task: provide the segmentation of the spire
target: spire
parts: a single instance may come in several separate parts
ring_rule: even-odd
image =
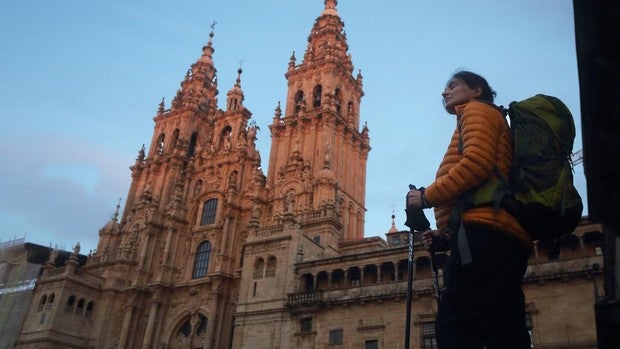
[[[289,71],[290,71],[295,69],[296,62],[295,51],[293,51],[291,56],[289,60],[289,65],[288,67]]]
[[[282,112],[280,102],[281,101],[278,101],[277,106],[274,110],[274,124],[280,123],[279,122],[280,118],[281,120]]]
[[[144,143],[138,153],[138,155],[136,159],[136,163],[143,163],[145,159],[145,146]]]
[[[117,204],[115,212],[113,218],[114,221],[118,221],[119,212],[120,208],[121,198],[119,198],[118,204]]]
[[[338,14],[336,8],[337,4],[337,0],[325,0],[325,8],[322,14],[323,15],[330,14],[328,15],[333,15],[337,16]]]
[[[343,65],[347,72],[352,73],[353,67],[350,56],[348,53],[348,45],[346,41],[346,35],[344,31],[344,24],[338,15],[336,7],[338,1],[334,0],[325,0],[325,8],[315,22],[308,40],[308,45],[304,56],[304,60],[303,64],[311,64],[315,62],[334,61]]]
[[[158,107],[158,110],[157,115],[163,115],[165,111],[165,99],[163,96],[162,99]]]
[[[235,87],[239,87],[240,89],[240,84],[241,80],[240,77],[242,72],[241,65],[240,63],[240,66],[238,70],[237,71],[238,75],[236,81]]]
[[[201,56],[191,67],[186,73],[180,89],[172,101],[172,109],[185,108],[206,111],[210,108],[214,108],[218,105],[216,97],[218,93],[216,71],[213,61],[213,56],[214,50],[213,45],[214,29],[216,22],[211,23],[211,30],[207,44],[203,47]]]
[[[242,108],[242,103],[244,99],[244,95],[241,86],[241,76],[242,72],[241,66],[243,61],[241,60],[239,64],[239,67],[237,71],[237,77],[236,82],[232,89],[227,93],[227,111],[233,111]]]
[[[218,23],[214,22],[209,26],[211,27],[211,31],[210,31],[208,43],[204,46],[203,47],[203,53],[201,57],[199,58],[198,62],[204,63],[208,64],[213,65],[213,63],[212,56],[214,52],[213,43],[214,31],[214,27]]]
[[[391,216],[392,220],[392,224],[390,229],[389,229],[388,233],[395,233],[399,232],[395,225],[395,216],[393,213]]]

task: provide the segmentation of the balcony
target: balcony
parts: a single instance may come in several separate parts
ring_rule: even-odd
[[[287,298],[286,307],[291,311],[296,312],[300,311],[317,310],[320,308],[324,308],[323,297],[324,291],[320,290],[316,290],[314,291],[305,291],[293,293],[289,293]]]

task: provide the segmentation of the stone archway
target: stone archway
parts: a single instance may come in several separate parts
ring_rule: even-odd
[[[194,349],[200,349],[207,348],[206,343],[208,320],[206,316],[200,313],[197,313],[193,315],[184,317],[177,325],[172,333],[169,343],[169,349],[185,349],[189,348]]]

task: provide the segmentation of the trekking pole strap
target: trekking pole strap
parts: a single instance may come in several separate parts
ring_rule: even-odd
[[[467,236],[466,230],[463,223],[463,200],[459,200],[458,204],[453,208],[448,220],[448,229],[453,232],[456,231],[456,242],[458,251],[460,256],[461,264],[466,265],[472,262],[471,252],[468,241]]]
[[[467,236],[466,230],[461,222],[460,226],[457,233],[457,244],[461,262],[462,265],[467,265],[472,262],[471,252],[468,241]]]

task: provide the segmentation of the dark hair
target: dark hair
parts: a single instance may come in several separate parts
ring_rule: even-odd
[[[453,75],[452,79],[459,79],[463,81],[469,88],[474,89],[481,88],[482,92],[478,99],[482,101],[493,103],[496,93],[490,86],[486,80],[486,79],[479,75],[469,71],[458,71]]]

